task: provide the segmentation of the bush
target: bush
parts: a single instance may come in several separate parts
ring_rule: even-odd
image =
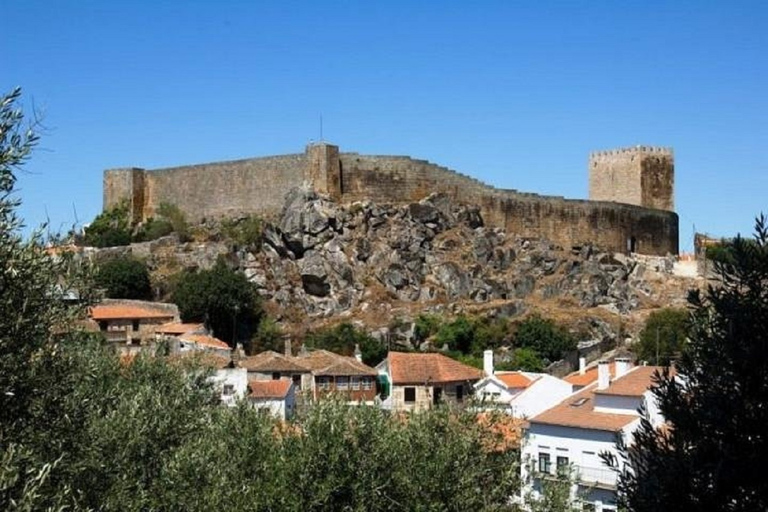
[[[155,240],[164,236],[171,234],[174,230],[172,225],[168,220],[161,218],[149,218],[136,232],[133,238],[134,242],[142,242]]]
[[[679,355],[684,346],[688,335],[689,321],[689,313],[686,309],[667,308],[652,312],[646,321],[645,325],[639,336],[639,340],[636,347],[636,352],[639,359],[644,360],[653,365],[668,365],[672,359]]]
[[[85,230],[83,242],[86,246],[101,247],[125,246],[131,243],[131,221],[129,215],[129,202],[123,201],[116,206],[97,215],[93,221]]]
[[[374,366],[383,360],[387,353],[387,348],[381,343],[362,330],[349,323],[345,322],[334,327],[313,332],[308,334],[305,341],[308,347],[327,350],[349,356],[353,355],[356,344],[361,348],[363,362],[370,366]]]
[[[562,359],[568,352],[576,349],[576,341],[570,333],[550,319],[545,319],[538,315],[532,315],[518,324],[514,339],[515,345],[520,348],[529,348],[535,350],[539,356],[549,362],[553,362]]]
[[[250,339],[262,315],[261,304],[255,285],[249,282],[245,275],[230,268],[220,259],[212,269],[195,272],[185,272],[180,276],[175,290],[172,295],[172,301],[178,305],[182,319],[186,322],[205,322],[217,337],[229,342],[234,346],[237,340],[243,338]]]
[[[107,261],[100,265],[95,276],[96,285],[104,290],[107,298],[149,300],[153,297],[148,268],[143,262],[132,258],[123,257]]]
[[[177,235],[180,241],[183,242],[189,241],[189,227],[184,214],[176,205],[164,202],[159,204],[156,212],[159,217],[170,225],[172,229]]]
[[[236,220],[228,219],[224,219],[221,224],[222,235],[239,246],[245,248],[256,248],[260,245],[263,233],[263,220],[258,216],[252,215]]]
[[[257,330],[252,340],[249,352],[253,353],[266,351],[270,350],[282,353],[284,349],[284,343],[283,332],[274,320],[264,315],[259,323]]]

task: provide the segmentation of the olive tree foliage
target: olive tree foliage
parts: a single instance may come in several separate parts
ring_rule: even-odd
[[[83,308],[68,306],[58,298],[60,291],[76,289],[88,303],[88,283],[80,280],[77,266],[65,257],[50,257],[38,232],[23,240],[13,195],[15,175],[37,140],[32,132],[21,129],[22,115],[16,107],[18,90],[0,98],[0,510],[20,511],[101,510],[107,511],[248,510],[302,511],[322,510],[377,511],[506,510],[509,497],[517,491],[517,454],[488,450],[494,432],[483,431],[472,413],[443,409],[407,416],[390,415],[373,407],[352,407],[334,401],[319,404],[291,423],[282,423],[244,403],[234,409],[220,406],[207,369],[185,359],[146,354],[124,361],[100,337],[75,330]]]
[[[615,465],[625,463],[619,482],[619,494],[622,504],[630,511],[675,510],[700,511],[743,511],[768,510],[768,483],[762,470],[768,455],[766,428],[768,424],[768,227],[762,214],[756,221],[754,241],[737,237],[730,247],[729,258],[715,264],[720,283],[709,286],[704,294],[695,289],[689,295],[691,314],[689,339],[676,365],[676,376],[667,371],[656,376],[653,392],[667,424],[661,429],[644,420],[634,436],[632,449],[620,445],[621,460],[607,460]]]
[[[0,97],[0,510],[41,510],[44,496],[40,489],[50,480],[50,471],[60,465],[57,457],[39,459],[35,441],[54,416],[52,408],[46,408],[43,397],[55,394],[50,388],[53,384],[50,379],[59,361],[59,345],[53,334],[72,321],[79,311],[60,300],[64,294],[75,290],[86,300],[87,292],[78,278],[77,267],[67,253],[54,257],[46,251],[42,227],[24,238],[21,233],[23,224],[16,212],[20,202],[14,190],[18,175],[38,141],[33,124],[25,124],[23,111],[19,106],[21,92],[18,88]],[[58,508],[56,500],[47,500],[50,509]]]

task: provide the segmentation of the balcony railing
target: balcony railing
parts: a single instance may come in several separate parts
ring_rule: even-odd
[[[579,466],[575,465],[574,470],[578,481],[583,485],[594,486],[602,488],[615,489],[617,484],[618,475],[614,470],[604,467],[597,467]]]

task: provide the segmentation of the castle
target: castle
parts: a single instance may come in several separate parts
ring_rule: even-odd
[[[461,202],[479,206],[486,224],[526,237],[545,237],[566,248],[577,247],[589,243],[614,252],[635,252],[654,255],[678,254],[678,217],[674,210],[674,159],[671,149],[644,146],[592,153],[589,160],[589,200],[568,199],[494,188],[469,177],[426,161],[403,156],[378,156],[341,152],[337,146],[326,143],[309,144],[304,153],[150,170],[127,168],[106,170],[104,174],[104,208],[109,209],[124,200],[128,201],[133,220],[139,222],[153,216],[158,205],[165,202],[177,205],[190,221],[253,214],[269,216],[279,213],[286,193],[296,186],[307,185],[337,201],[348,202],[367,199],[378,202],[410,202],[419,200],[434,192],[442,192]]]

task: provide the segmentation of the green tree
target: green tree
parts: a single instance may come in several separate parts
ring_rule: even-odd
[[[736,237],[731,247],[732,260],[716,263],[716,271],[722,282],[709,286],[704,294],[694,289],[688,299],[692,309],[689,341],[676,365],[676,377],[667,370],[658,375],[652,391],[667,424],[662,429],[644,419],[635,434],[632,449],[619,445],[625,467],[619,477],[619,495],[621,503],[630,511],[680,510],[695,511],[743,511],[768,510],[768,483],[760,469],[768,456],[768,438],[765,434],[768,423],[768,229],[765,216],[757,218],[754,242]]]
[[[111,298],[147,300],[152,300],[152,290],[150,280],[149,271],[145,263],[137,259],[126,257],[120,257],[104,262],[99,266],[95,276],[96,285],[105,290],[106,297]]]
[[[90,225],[85,228],[83,243],[88,246],[103,247],[123,246],[131,243],[132,226],[129,211],[129,205],[127,201],[122,201],[117,205],[97,215]]]
[[[688,333],[689,314],[687,310],[674,308],[664,308],[650,314],[640,334],[636,350],[638,358],[654,365],[668,365],[672,359],[680,353],[685,343]]]
[[[514,350],[512,364],[514,369],[518,370],[534,372],[540,372],[544,371],[544,364],[537,352],[534,349],[527,347],[519,348]]]
[[[256,328],[262,315],[261,302],[254,284],[248,281],[244,274],[229,267],[220,259],[211,269],[183,273],[180,278],[172,295],[172,301],[178,305],[182,319],[187,322],[205,322],[208,328],[212,330],[216,336],[229,342],[233,347],[239,338],[249,339]]]
[[[363,363],[373,366],[382,361],[386,356],[387,348],[380,342],[361,329],[356,328],[352,323],[344,322],[331,328],[322,329],[308,334],[305,341],[308,347],[327,350],[350,356],[354,354],[355,346],[359,346],[362,354]]]
[[[436,341],[441,346],[446,344],[451,351],[458,351],[464,354],[469,354],[473,347],[475,340],[475,322],[462,314],[451,322],[441,325],[435,337]]]
[[[271,318],[263,316],[258,325],[256,332],[251,341],[250,352],[259,352],[271,350],[282,353],[285,347],[285,343],[283,333],[278,324]]]
[[[576,349],[576,341],[570,333],[552,320],[533,314],[518,324],[514,339],[515,345],[521,348],[530,348],[536,351],[540,357],[549,362],[553,362],[559,360],[568,352]]]

